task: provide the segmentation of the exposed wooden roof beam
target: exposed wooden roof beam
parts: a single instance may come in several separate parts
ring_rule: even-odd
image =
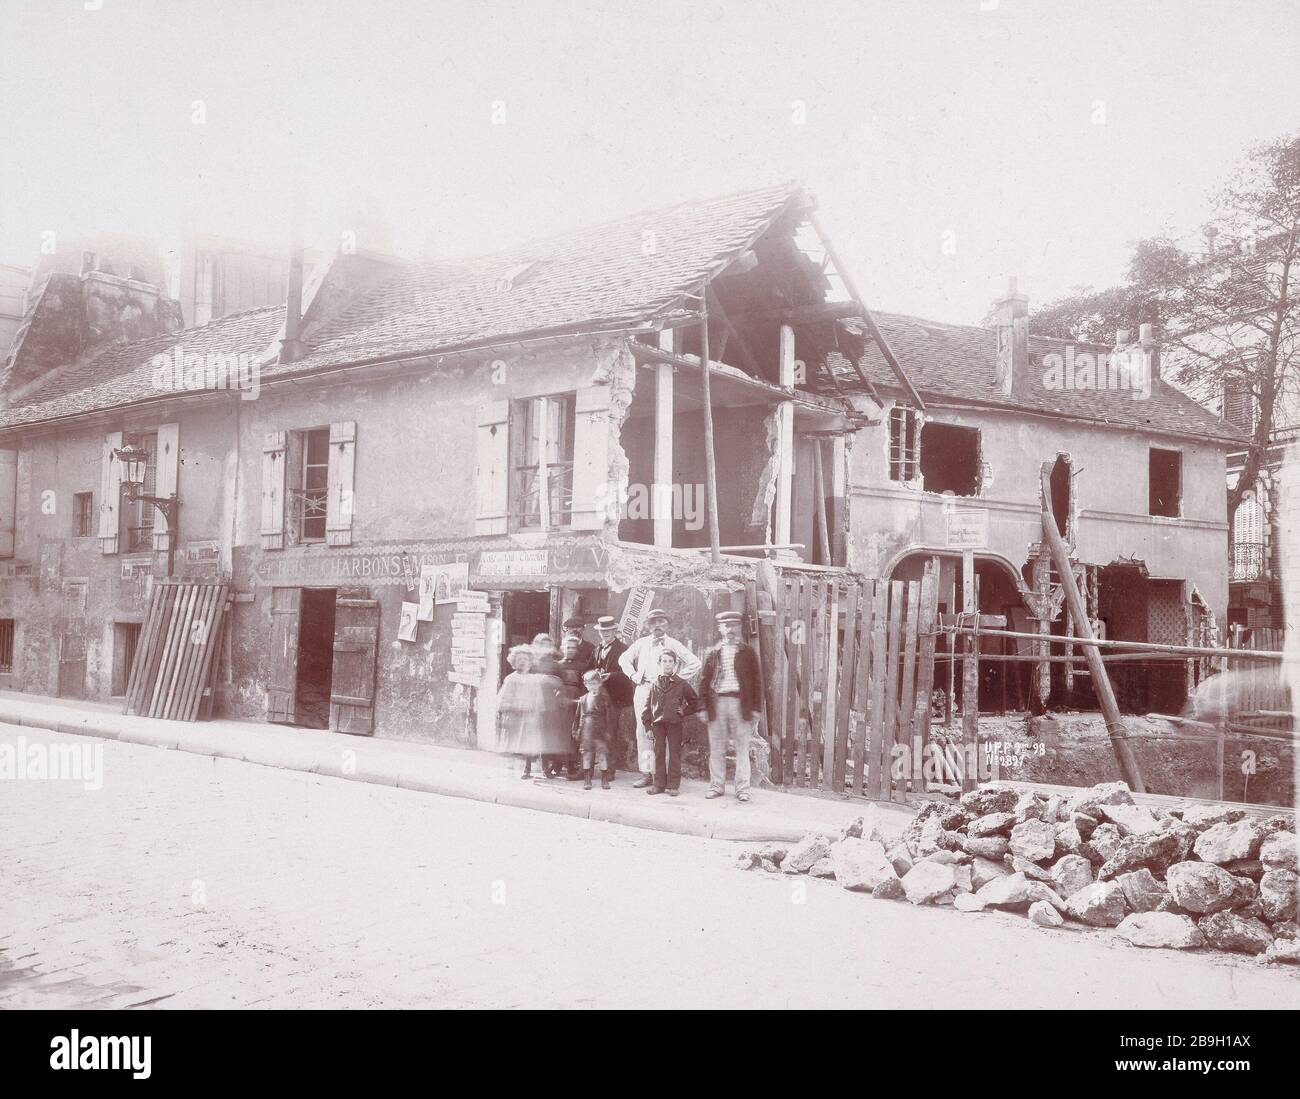
[[[814,213],[810,211],[806,216],[819,237],[836,271],[861,315],[879,349],[908,395],[915,408],[924,410],[925,404],[897,359],[875,320],[863,302],[845,267],[836,253],[832,242],[823,230]],[[859,376],[866,380],[856,360],[850,359]]]

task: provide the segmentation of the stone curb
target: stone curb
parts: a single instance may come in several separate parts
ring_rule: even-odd
[[[215,741],[196,726],[193,736],[143,726],[125,727],[111,715],[89,714],[74,718],[64,714],[45,714],[0,703],[0,723],[203,755],[336,778],[561,815],[667,833],[731,841],[766,842],[796,842],[815,828],[762,819],[761,812],[742,820],[715,820],[687,805],[672,803],[666,798],[655,799],[665,804],[647,804],[572,797],[522,781],[513,789],[494,780],[431,774],[428,767],[411,768],[408,760],[368,759],[359,749],[355,769],[347,773],[337,753],[313,745],[288,742],[275,745],[258,744],[255,738]],[[845,805],[846,818],[861,810]]]

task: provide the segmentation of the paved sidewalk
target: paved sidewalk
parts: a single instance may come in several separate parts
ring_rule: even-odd
[[[683,779],[681,798],[651,797],[631,787],[635,774],[620,771],[611,790],[583,790],[581,783],[555,779],[521,780],[517,761],[486,752],[296,728],[277,724],[220,720],[194,723],[123,715],[116,704],[76,701],[0,690],[0,723],[250,762],[267,766],[687,835],[730,840],[795,840],[810,832],[836,832],[873,803],[772,789],[754,789],[751,803],[741,805],[729,791],[725,799],[705,800],[707,782]],[[904,806],[875,806],[885,827],[894,822],[900,832],[912,813]]]

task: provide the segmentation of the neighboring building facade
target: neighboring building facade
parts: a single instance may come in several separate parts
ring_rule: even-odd
[[[1054,512],[1093,622],[1111,639],[1183,644],[1215,638],[1227,608],[1226,499],[1220,471],[1240,435],[1161,378],[1159,348],[1146,330],[1141,341],[1119,340],[1116,348],[1027,336],[1027,300],[1012,289],[996,306],[992,328],[954,326],[882,313],[876,320],[929,407],[921,414],[892,383],[878,354],[865,364],[886,402],[882,414],[854,440],[850,473],[850,566],[868,575],[915,579],[929,556],[940,557],[940,604],[947,614],[963,610],[961,551],[973,548],[980,612],[1005,618],[1015,630],[1063,635],[1070,629],[1042,532],[1042,468],[1050,468]],[[986,708],[1023,708],[1034,701],[1090,706],[1088,677],[1040,664],[1032,681],[1020,666],[990,662],[982,666],[981,704]],[[1113,674],[1122,707],[1135,711],[1180,709],[1188,687],[1183,663]],[[1151,374],[1131,377],[1109,370],[1112,354],[1117,363],[1151,363]],[[984,651],[1034,654],[1034,642],[1007,649],[990,640]]]
[[[31,276],[30,268],[13,264],[0,264],[0,358],[7,354],[25,313],[26,296]]]

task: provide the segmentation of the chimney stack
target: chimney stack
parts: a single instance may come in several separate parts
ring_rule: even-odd
[[[1152,323],[1141,323],[1139,329],[1139,342],[1145,357],[1151,386],[1153,387],[1161,380],[1161,365],[1160,344],[1154,333],[1154,329]]]
[[[1028,385],[1029,366],[1028,339],[1028,297],[1018,292],[1015,277],[1010,277],[1007,294],[995,302],[995,323],[997,335],[997,352],[995,379],[1002,395],[1009,396]]]
[[[301,337],[303,276],[303,239],[300,201],[296,188],[292,200],[290,258],[287,285],[287,295],[284,331],[278,361],[282,363],[292,363],[302,358],[304,347]]]

